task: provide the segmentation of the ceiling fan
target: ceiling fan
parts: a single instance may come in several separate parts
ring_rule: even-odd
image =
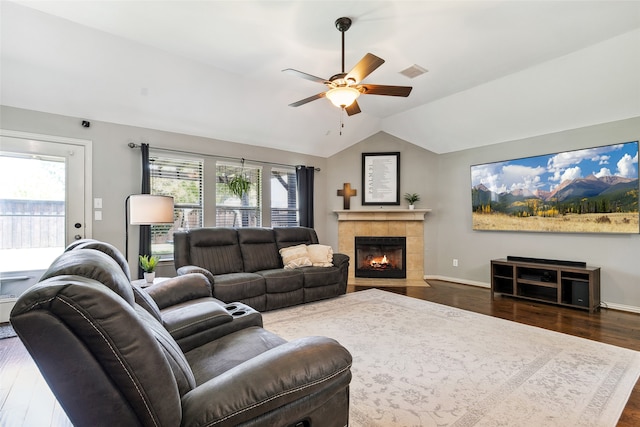
[[[328,90],[290,104],[291,107],[297,107],[318,99],[326,97],[336,106],[345,110],[349,116],[362,112],[356,100],[361,94],[408,97],[413,87],[402,86],[374,85],[360,82],[386,61],[370,53],[366,54],[349,72],[345,74],[345,33],[350,27],[352,23],[351,19],[347,17],[340,17],[335,22],[335,26],[342,34],[342,72],[331,77],[328,80],[290,68],[282,71],[296,75],[305,79],[324,84]]]

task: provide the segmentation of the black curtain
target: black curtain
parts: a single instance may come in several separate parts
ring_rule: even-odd
[[[150,175],[149,146],[149,144],[141,143],[142,165],[142,179],[141,194],[150,194],[151,190]],[[147,225],[141,225],[140,228],[139,251],[138,253],[144,255],[151,255],[151,226]],[[143,271],[138,262],[138,278],[143,278]]]
[[[314,174],[315,168],[312,166],[296,166],[296,173],[299,201],[300,226],[314,228]]]

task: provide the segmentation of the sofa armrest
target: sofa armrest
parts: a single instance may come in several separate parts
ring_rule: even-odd
[[[211,282],[202,274],[194,273],[180,276],[168,279],[145,288],[145,290],[155,302],[160,310],[172,306],[188,301],[206,297],[212,297]]]
[[[334,253],[333,255],[333,259],[332,261],[333,265],[339,268],[346,264],[348,266],[350,259],[348,255],[340,253]]]
[[[162,323],[176,341],[180,342],[181,339],[192,336],[203,331],[212,330],[217,328],[224,324],[232,322],[234,318],[227,309],[211,298],[201,298],[203,299],[194,300],[181,304],[174,305],[162,311]],[[202,341],[201,345],[208,341]]]
[[[214,282],[214,277],[212,273],[206,269],[198,266],[190,265],[185,266],[181,267],[176,270],[179,277],[180,276],[189,274],[198,273],[203,274],[209,281],[212,286]]]
[[[272,411],[276,411],[278,424],[285,425],[295,421],[299,413],[294,402],[301,400],[310,395],[327,391],[335,393],[347,387],[351,379],[350,369],[352,361],[351,354],[335,340],[324,337],[308,337],[289,342],[261,354],[198,386],[183,396],[182,400],[183,412],[182,426],[201,426],[205,425],[228,426],[237,425]],[[306,400],[304,404],[307,408],[313,403]],[[322,406],[324,400],[317,403]]]

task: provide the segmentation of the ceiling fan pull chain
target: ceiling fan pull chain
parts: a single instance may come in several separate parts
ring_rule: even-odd
[[[344,127],[344,111],[345,111],[344,107],[341,108],[340,117],[339,134],[341,137],[342,135],[342,130]]]

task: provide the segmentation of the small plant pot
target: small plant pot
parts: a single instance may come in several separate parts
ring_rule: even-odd
[[[409,206],[409,210],[413,210],[415,209],[415,205],[414,204],[410,204]]]
[[[155,271],[153,272],[144,272],[144,279],[145,279],[147,283],[153,283],[153,282],[155,278]]]

